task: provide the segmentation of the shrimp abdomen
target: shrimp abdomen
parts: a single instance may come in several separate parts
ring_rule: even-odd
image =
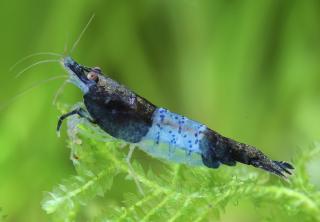
[[[225,164],[230,166],[234,166],[238,162],[260,168],[269,172],[277,175],[283,178],[287,178],[287,175],[291,175],[291,170],[295,169],[291,164],[283,161],[275,161],[266,156],[263,152],[252,146],[242,143],[233,140],[225,137],[211,130],[207,130],[203,141],[205,149],[202,155],[203,161],[206,166],[212,168],[217,168],[221,164]]]
[[[157,108],[153,114],[152,119],[152,125],[149,129],[147,134],[143,137],[139,143],[139,146],[148,153],[153,156],[170,160],[179,163],[185,163],[193,165],[203,165],[201,158],[202,151],[200,147],[201,141],[204,137],[204,133],[207,128],[206,126],[181,115],[169,111],[169,110],[162,108]]]

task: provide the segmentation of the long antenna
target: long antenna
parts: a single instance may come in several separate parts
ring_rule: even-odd
[[[4,102],[5,103],[0,103],[0,112],[3,111],[4,108],[8,107],[8,106],[19,98],[23,96],[28,93],[34,89],[51,81],[64,78],[64,79],[69,77],[66,75],[58,75],[38,82],[34,84],[30,87],[25,90],[14,96],[10,99],[9,100]]]
[[[81,39],[83,35],[89,26],[95,16],[95,14],[93,14],[84,28],[80,34],[78,38],[74,43],[70,51],[70,55],[71,54]]]
[[[17,66],[26,60],[32,57],[33,57],[41,55],[45,55],[56,56],[63,57],[63,55],[58,53],[50,52],[40,52],[36,53],[33,53],[24,57],[19,60],[13,65],[10,67],[9,71],[13,71],[15,68]]]

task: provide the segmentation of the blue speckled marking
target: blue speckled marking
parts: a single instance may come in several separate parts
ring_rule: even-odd
[[[153,122],[148,132],[141,140],[138,144],[144,151],[155,157],[162,158],[181,163],[185,163],[193,165],[203,165],[201,156],[200,141],[204,136],[203,132],[208,128],[206,126],[197,122],[175,113],[173,113],[168,110],[159,107],[153,114]]]

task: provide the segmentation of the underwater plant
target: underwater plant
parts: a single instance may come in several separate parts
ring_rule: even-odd
[[[240,166],[233,168],[226,166],[218,170],[214,170],[202,167],[193,167],[156,160],[145,155],[140,151],[136,151],[132,161],[132,170],[125,160],[129,146],[124,143],[109,136],[99,128],[91,124],[86,120],[73,116],[68,121],[68,144],[71,150],[70,156],[77,174],[65,180],[50,192],[46,194],[41,206],[51,217],[55,221],[207,221],[218,220],[230,204],[240,205],[245,201],[252,202],[256,210],[261,213],[261,218],[274,221],[281,221],[288,218],[292,221],[320,221],[320,190],[311,182],[307,169],[308,162],[320,154],[320,145],[316,144],[308,149],[303,150],[292,163],[296,166],[295,173],[288,181],[284,181],[256,170]],[[122,189],[123,197],[114,198],[112,191]],[[144,191],[144,195],[140,194],[134,183],[136,179]],[[150,165],[150,159],[154,164]],[[119,198],[123,201],[115,201]]]

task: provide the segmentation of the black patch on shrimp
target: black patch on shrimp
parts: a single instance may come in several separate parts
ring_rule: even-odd
[[[139,142],[147,133],[152,124],[152,115],[156,107],[142,98],[141,97],[137,98],[136,96],[130,100],[125,100],[124,97],[133,95],[121,95],[116,91],[111,92],[107,90],[101,91],[91,88],[89,92],[84,95],[84,102],[88,111],[96,122],[102,129],[115,138],[122,139],[128,142],[135,143]]]
[[[236,161],[232,158],[230,154],[231,148],[228,144],[222,141],[222,136],[215,132],[209,129],[204,132],[204,136],[200,143],[200,148],[202,151],[202,160],[204,164],[205,165],[210,168],[218,168],[221,164],[225,164],[231,166],[232,166],[236,165]]]

